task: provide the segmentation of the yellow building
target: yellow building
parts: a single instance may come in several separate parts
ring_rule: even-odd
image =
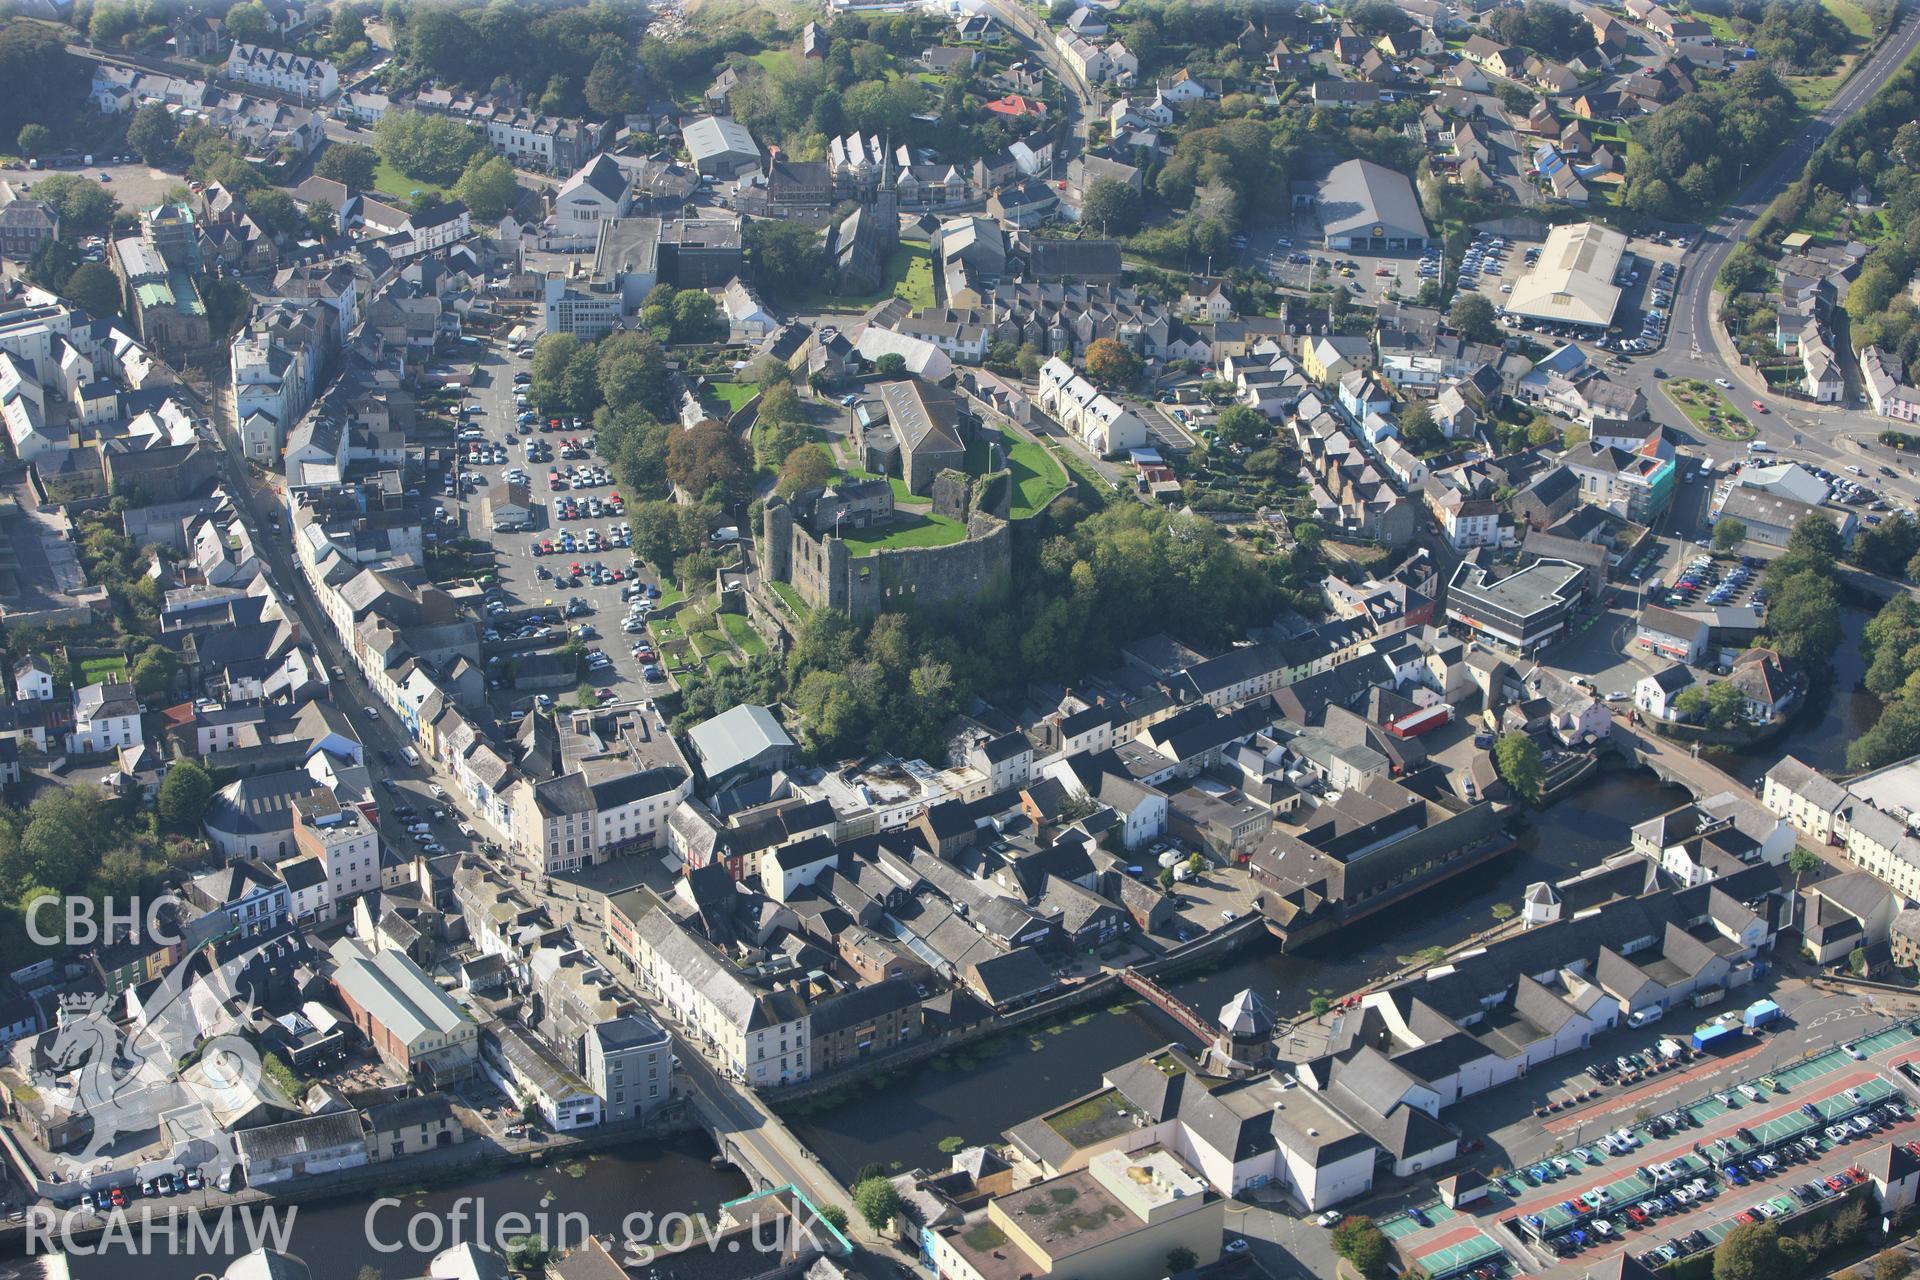
[[[1042,1274],[1062,1280],[1158,1280],[1169,1273],[1169,1255],[1178,1250],[1190,1251],[1200,1266],[1221,1256],[1225,1201],[1169,1149],[1154,1145],[1132,1153],[1108,1151],[1094,1157],[1085,1169],[1042,1181],[990,1201],[984,1214],[941,1229],[933,1236],[933,1256],[942,1280],[1016,1280]]]

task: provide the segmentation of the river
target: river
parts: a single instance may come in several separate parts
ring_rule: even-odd
[[[594,1234],[622,1234],[625,1223],[642,1243],[649,1239],[647,1224],[628,1214],[713,1214],[720,1204],[746,1193],[749,1185],[736,1170],[711,1168],[712,1140],[698,1133],[599,1153],[551,1166],[496,1172],[433,1192],[402,1188],[387,1194],[400,1203],[381,1207],[368,1216],[375,1197],[364,1195],[279,1209],[291,1217],[287,1248],[308,1263],[316,1280],[393,1280],[424,1275],[434,1251],[468,1238],[494,1244],[496,1236],[516,1228],[506,1215],[524,1214],[551,1228],[550,1237],[566,1233],[575,1238],[589,1223]],[[197,1276],[218,1276],[229,1259],[247,1247],[188,1254],[171,1252],[165,1239],[157,1237],[131,1250],[68,1255],[74,1280],[126,1280],[129,1261],[137,1259],[139,1280],[193,1280]],[[15,1264],[0,1274],[26,1277],[38,1274],[31,1265]],[[408,1247],[408,1232],[420,1247]],[[584,1215],[563,1222],[562,1214]],[[246,1229],[236,1225],[236,1242]],[[455,1234],[454,1223],[467,1224]]]
[[[1104,1070],[1176,1039],[1176,1026],[1141,1002],[1116,1000],[1112,1006],[1088,1008],[1066,1023],[1008,1035],[932,1060],[837,1108],[794,1118],[794,1128],[836,1175],[848,1180],[866,1166],[935,1168],[945,1164],[942,1148],[996,1140],[1005,1128],[1098,1087]],[[1324,943],[1289,954],[1270,941],[1257,942],[1214,971],[1170,983],[1173,993],[1210,1015],[1242,988],[1256,989],[1282,1016],[1303,1013],[1315,995],[1346,993],[1397,968],[1402,958],[1427,947],[1451,943],[1493,923],[1496,902],[1517,906],[1527,884],[1560,878],[1628,845],[1630,826],[1687,801],[1684,790],[1660,784],[1648,771],[1606,771],[1568,799],[1540,814],[1520,849]]]
[[[793,1128],[843,1181],[872,1164],[891,1170],[945,1165],[945,1152],[962,1143],[994,1142],[1006,1127],[1098,1087],[1103,1070],[1176,1039],[1177,1027],[1136,1000],[1116,1000],[1058,1024],[1007,1035],[937,1058],[860,1091],[857,1099],[793,1119]],[[1254,988],[1282,1015],[1302,1014],[1316,995],[1339,995],[1382,976],[1420,949],[1455,942],[1492,922],[1495,904],[1517,905],[1527,884],[1563,877],[1627,846],[1631,825],[1685,802],[1687,794],[1641,770],[1604,772],[1574,795],[1540,814],[1518,849],[1344,935],[1290,954],[1264,938],[1214,970],[1173,981],[1172,991],[1204,1012],[1214,1011],[1241,989]],[[703,1136],[599,1154],[572,1165],[501,1172],[449,1190],[397,1195],[404,1205],[376,1216],[374,1235],[392,1242],[410,1214],[444,1222],[462,1197],[484,1201],[490,1222],[507,1213],[582,1213],[597,1233],[619,1232],[628,1214],[707,1213],[748,1188],[736,1172],[710,1168],[711,1145]],[[421,1275],[432,1248],[381,1252],[367,1233],[368,1196],[299,1207],[291,1228],[291,1249],[329,1280],[352,1280],[367,1266],[379,1280]],[[1786,740],[1737,762],[1736,775],[1755,777],[1789,751],[1824,769],[1842,766],[1847,742],[1870,725],[1879,708],[1858,691],[1858,640],[1868,615],[1848,610],[1834,687]],[[221,1271],[222,1257],[176,1257],[155,1249],[141,1256],[140,1280],[187,1280]],[[71,1257],[74,1280],[124,1280],[127,1254]],[[33,1276],[35,1270],[0,1266],[0,1276]]]

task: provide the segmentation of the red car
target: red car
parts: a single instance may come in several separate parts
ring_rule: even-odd
[[[1636,1227],[1645,1227],[1651,1220],[1650,1216],[1642,1209],[1637,1206],[1631,1206],[1626,1211],[1627,1216]]]
[[[1765,404],[1761,401],[1756,399],[1751,402],[1752,408],[1757,412],[1764,414],[1769,412]]]
[[[1753,1224],[1756,1220],[1755,1215],[1750,1211],[1743,1211],[1735,1216],[1735,1221],[1742,1224]]]
[[[1836,1192],[1844,1190],[1851,1184],[1844,1174],[1836,1174],[1826,1179],[1825,1184],[1829,1189]]]
[[[110,1200],[113,1207],[118,1208],[124,1207],[126,1203],[126,1195],[124,1189],[116,1186],[110,1189]]]

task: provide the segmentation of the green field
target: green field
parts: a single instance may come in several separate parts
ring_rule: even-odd
[[[444,198],[451,198],[450,189],[424,180],[412,178],[395,169],[384,158],[377,165],[374,183],[375,191],[402,201],[410,200],[416,195],[438,193]]]
[[[729,613],[723,613],[718,616],[727,635],[740,650],[750,658],[764,655],[768,652],[765,643],[744,615]]]
[[[1824,7],[1842,22],[1856,41],[1863,42],[1873,37],[1871,18],[1862,7],[1853,0],[1823,0]]]
[[[736,412],[757,394],[757,388],[750,384],[727,381],[710,381],[707,385],[708,390],[727,405],[729,413]]]
[[[790,56],[787,51],[779,49],[761,50],[750,59],[770,73],[776,70],[790,60]]]
[[[83,679],[88,683],[95,683],[111,679],[125,680],[128,672],[127,660],[122,656],[86,658],[80,664]]]
[[[1015,490],[1009,512],[1014,520],[1028,518],[1038,513],[1059,493],[1068,488],[1070,482],[1060,464],[1041,446],[1003,427],[1001,433]],[[985,441],[977,441],[969,449],[968,470],[975,475],[984,473],[986,466]]]
[[[844,540],[850,552],[858,558],[882,550],[924,548],[949,545],[966,539],[966,526],[956,521],[927,512],[897,512],[887,528],[857,531],[845,535]]]

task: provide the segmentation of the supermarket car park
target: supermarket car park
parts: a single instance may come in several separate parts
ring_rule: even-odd
[[[1652,1266],[1709,1250],[1738,1223],[1832,1210],[1837,1198],[1865,1195],[1874,1151],[1920,1141],[1904,1065],[1920,1056],[1920,1020],[1890,1024],[1855,1007],[1808,1001],[1799,1006],[1810,1026],[1783,1029],[1784,1036],[1802,1032],[1797,1053],[1740,1032],[1740,1013],[1695,1048],[1693,1033],[1646,1029],[1615,1038],[1559,1090],[1544,1121],[1496,1132],[1490,1145],[1510,1166],[1488,1163],[1487,1198],[1453,1207],[1428,1198],[1379,1221],[1403,1257],[1436,1278],[1522,1270],[1574,1275],[1624,1250]],[[1727,1060],[1714,1055],[1715,1042],[1731,1039],[1739,1046]]]

